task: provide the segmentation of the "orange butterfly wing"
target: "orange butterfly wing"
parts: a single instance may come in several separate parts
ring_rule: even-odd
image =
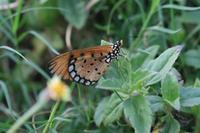
[[[83,77],[92,81],[93,80],[97,80],[100,78],[107,68],[108,64],[106,63],[102,63],[102,59],[110,52],[112,51],[112,46],[110,45],[106,45],[104,46],[98,46],[94,47],[75,50],[68,52],[62,54],[57,56],[50,61],[50,65],[49,68],[51,71],[51,73],[53,73],[62,77],[64,78],[62,79],[68,79],[72,80],[69,73],[68,69],[69,63],[71,59],[76,59],[75,66],[78,74]]]

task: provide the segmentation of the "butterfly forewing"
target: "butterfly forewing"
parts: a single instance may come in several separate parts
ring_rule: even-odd
[[[67,70],[68,63],[69,57],[70,59],[69,53],[66,53],[62,54],[54,58],[50,61],[50,65],[49,68],[51,71],[51,73],[55,73],[55,74],[60,76],[64,78],[62,79],[69,79],[69,74]]]

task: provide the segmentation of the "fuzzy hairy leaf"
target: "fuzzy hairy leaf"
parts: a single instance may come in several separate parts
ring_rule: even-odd
[[[154,112],[163,111],[164,109],[164,102],[162,98],[158,96],[150,95],[145,97],[149,100],[147,101],[149,101],[152,112]]]
[[[200,67],[200,53],[199,55],[200,51],[200,47],[198,47],[198,49],[189,50],[185,53],[184,57],[186,64],[195,68],[199,69]]]
[[[165,78],[162,80],[161,87],[161,92],[164,99],[166,101],[176,109],[179,110],[180,108],[180,103],[179,98],[180,100],[179,94],[180,96],[180,92],[179,88],[180,88],[177,80],[175,76],[176,75],[173,75],[169,73],[170,74],[167,74]]]
[[[154,60],[152,60],[148,65],[147,64],[145,68],[153,71],[158,72],[157,75],[156,75],[150,80],[149,81],[147,84],[150,85],[154,84],[158,82],[165,77],[168,72],[169,72],[179,55],[183,47],[184,46],[181,45],[177,46],[170,48],[165,51],[158,57]]]
[[[193,106],[200,105],[200,88],[186,87],[188,88],[183,88],[181,89],[180,98],[181,106],[186,107],[191,107]]]
[[[96,125],[100,126],[102,122],[105,125],[107,125],[113,122],[121,117],[122,113],[123,102],[119,97],[117,94],[113,93],[111,97],[107,97],[102,100],[99,104],[95,112],[94,117],[94,118]]]
[[[155,46],[152,46],[144,50],[138,50],[141,51],[135,54],[136,55],[131,56],[131,60],[130,60],[132,67],[133,70],[136,70],[141,67],[146,65],[146,63],[154,58],[158,51],[159,47],[158,45],[153,45]]]
[[[133,96],[126,100],[124,104],[124,112],[126,117],[130,122],[131,126],[135,129],[135,133],[150,133],[151,126],[152,120],[152,114],[150,106],[148,102],[145,98],[144,96],[140,95],[136,96]]]
[[[162,133],[179,133],[180,131],[180,126],[177,120],[174,119],[172,115],[170,115],[170,114],[166,116],[165,121],[166,122],[164,127]]]

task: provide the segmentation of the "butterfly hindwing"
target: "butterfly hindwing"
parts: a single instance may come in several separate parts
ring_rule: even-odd
[[[96,47],[88,48],[67,52],[56,57],[50,61],[50,65],[49,69],[51,70],[51,73],[54,73],[64,78],[65,79],[70,79],[83,84],[88,85],[96,83],[105,71],[106,71],[108,63],[104,63],[106,62],[103,60],[108,53],[112,51],[112,47],[109,45],[105,46],[98,46]],[[96,69],[97,67],[97,71]]]
[[[93,56],[89,58],[85,58],[83,56],[80,60],[80,58],[77,60],[71,59],[72,63],[69,64],[69,71],[70,75],[75,82],[81,83],[87,85],[95,84],[105,72],[107,69],[109,63],[106,63],[104,59],[106,58],[104,56],[100,56],[98,57],[95,52],[94,56]]]

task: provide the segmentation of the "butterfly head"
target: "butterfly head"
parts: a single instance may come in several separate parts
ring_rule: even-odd
[[[112,59],[117,58],[118,55],[119,57],[120,53],[120,49],[123,44],[123,41],[121,40],[119,41],[117,41],[113,44],[112,49],[113,49],[111,55],[111,57]]]
[[[121,49],[119,48],[123,45],[123,41],[121,39],[120,41],[116,41],[113,45],[112,47],[114,51],[116,49]]]
[[[116,59],[120,54],[120,49],[123,44],[122,40],[120,41],[116,41],[112,46],[112,51],[107,55],[105,60],[107,64],[108,63],[109,63],[113,60],[111,59]]]

